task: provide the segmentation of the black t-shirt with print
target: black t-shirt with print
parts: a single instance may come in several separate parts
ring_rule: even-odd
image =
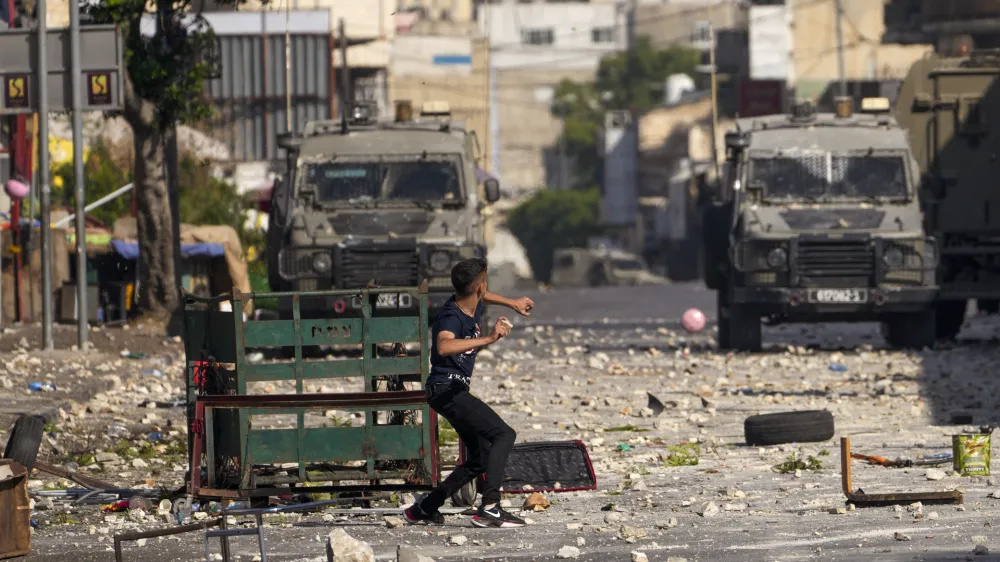
[[[431,368],[427,384],[446,383],[456,379],[469,386],[479,348],[475,348],[460,354],[445,356],[441,356],[438,351],[437,339],[440,332],[445,331],[453,333],[457,339],[472,339],[482,337],[481,321],[485,306],[481,301],[477,306],[474,317],[469,316],[461,310],[453,296],[444,304],[437,317],[432,329]]]

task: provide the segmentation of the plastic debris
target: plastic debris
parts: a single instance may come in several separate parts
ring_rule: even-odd
[[[52,383],[33,382],[28,385],[29,390],[32,392],[49,392],[56,391],[57,389],[56,385]]]

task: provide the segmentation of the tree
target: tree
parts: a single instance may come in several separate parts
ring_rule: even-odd
[[[581,186],[589,186],[600,183],[598,142],[606,111],[629,109],[639,114],[661,104],[667,77],[674,74],[686,74],[693,77],[701,58],[700,51],[684,46],[672,46],[658,51],[647,36],[640,36],[632,50],[608,55],[602,58],[593,82],[580,84],[565,79],[556,88],[552,110],[552,114],[565,120],[564,138],[567,155],[573,160]]]
[[[537,279],[543,281],[551,279],[554,249],[586,246],[590,237],[600,234],[598,218],[600,196],[597,187],[583,190],[542,190],[513,210],[507,218],[507,226],[525,249],[528,259]]]
[[[202,102],[203,82],[216,74],[219,67],[214,34],[205,20],[189,10],[192,0],[155,0],[156,13],[148,13],[148,0],[100,0],[86,8],[94,23],[113,23],[122,27],[125,43],[125,64],[124,117],[132,128],[134,141],[134,179],[136,187],[138,241],[140,250],[139,279],[140,283],[139,306],[157,315],[168,315],[178,311],[180,302],[180,261],[178,180],[176,170],[176,125],[200,121],[211,114],[211,107]],[[144,16],[154,19],[153,36],[143,36],[139,26]]]

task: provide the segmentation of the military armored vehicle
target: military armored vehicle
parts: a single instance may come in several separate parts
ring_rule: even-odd
[[[431,318],[453,292],[449,271],[458,260],[486,256],[487,248],[483,209],[500,198],[499,185],[494,178],[478,179],[476,136],[451,118],[447,103],[424,103],[420,117],[414,117],[412,104],[397,101],[395,119],[390,122],[377,121],[373,104],[356,103],[347,119],[308,122],[301,134],[284,135],[279,141],[287,156],[286,172],[273,190],[267,252],[271,289],[302,291],[363,288],[373,282],[380,287],[410,287],[429,281]],[[360,298],[328,300],[303,296],[302,317],[359,316],[361,306]],[[416,302],[403,293],[381,295],[376,312],[383,315],[411,315]],[[291,315],[291,302],[278,303],[282,318]]]
[[[963,56],[929,55],[912,66],[901,87],[893,115],[907,130],[920,173],[920,193],[926,221],[926,230],[938,240],[940,248],[938,323],[938,337],[945,340],[955,338],[961,329],[969,300],[976,299],[981,310],[996,313],[1000,296],[1000,191],[996,187],[1000,171],[1000,50],[966,52]]]
[[[645,260],[634,254],[615,249],[597,248],[567,248],[556,250],[554,254],[551,284],[556,287],[585,287],[650,285],[669,284],[668,278],[650,272]]]
[[[790,115],[773,115],[737,121],[737,129],[726,134],[727,172],[720,200],[705,212],[706,284],[717,293],[719,347],[752,352],[761,349],[761,323],[881,321],[886,339],[892,346],[916,348],[934,345],[937,253],[934,240],[926,236],[916,188],[919,169],[909,149],[906,131],[888,114],[890,104],[886,98],[865,99],[860,113],[855,113],[850,98],[839,98],[836,113],[816,113],[809,104],[798,104]]]

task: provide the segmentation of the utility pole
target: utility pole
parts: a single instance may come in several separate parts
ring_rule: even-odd
[[[285,74],[286,104],[286,132],[292,133],[292,93],[291,70],[291,49],[290,26],[290,1],[286,5],[285,21],[286,25],[285,34]]]
[[[835,5],[836,15],[836,25],[837,45],[838,61],[839,83],[840,96],[848,96],[846,83],[845,60],[842,24],[843,16],[843,8],[841,0],[833,0]]]
[[[71,80],[72,96],[72,126],[75,192],[77,264],[76,270],[77,282],[77,312],[78,334],[77,343],[79,352],[85,352],[88,338],[89,317],[87,303],[87,284],[86,220],[85,199],[85,178],[84,173],[82,115],[83,108],[82,91],[82,72],[80,40],[80,11],[79,2],[69,2],[70,20]],[[48,148],[47,141],[44,147]]]
[[[349,112],[351,87],[350,82],[350,73],[347,61],[347,39],[345,29],[345,20],[341,17],[338,22],[338,34],[340,43],[339,45],[341,62],[342,93],[341,97],[340,110],[342,122],[342,130],[346,132]]]
[[[711,93],[712,120],[711,143],[716,179],[721,185],[722,179],[721,169],[718,151],[717,142],[719,124],[718,113],[718,96],[717,79],[716,58],[715,54],[716,48],[714,24],[710,21],[709,26],[709,42]]]
[[[36,5],[37,13],[36,31],[37,45],[36,80],[37,84],[38,108],[38,173],[40,190],[41,232],[42,304],[43,349],[49,351],[54,348],[53,333],[53,308],[51,232],[50,223],[51,189],[49,181],[49,136],[48,117],[49,109],[48,88],[47,19],[46,0],[38,0]]]

